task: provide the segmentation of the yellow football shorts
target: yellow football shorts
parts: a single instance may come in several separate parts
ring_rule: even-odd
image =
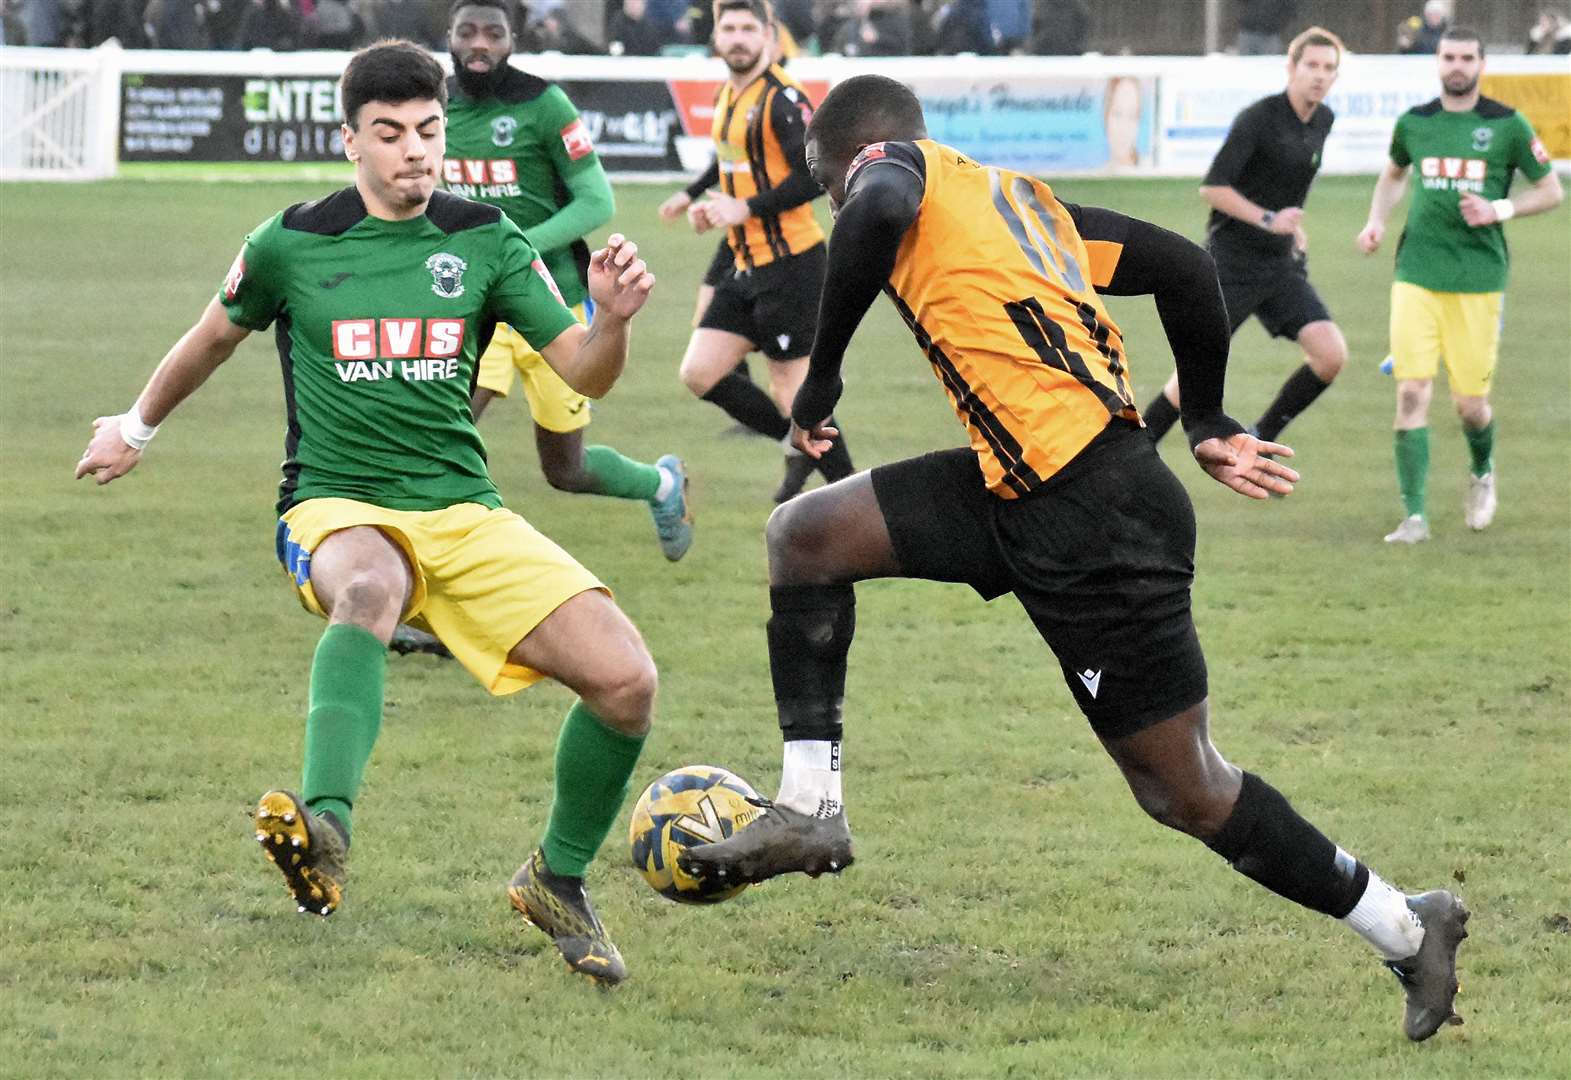
[[[1434,379],[1443,357],[1453,395],[1478,397],[1488,395],[1497,361],[1503,309],[1503,293],[1457,293],[1435,292],[1410,283],[1393,282],[1391,297],[1390,328],[1393,374],[1398,379]]]
[[[566,433],[582,429],[591,422],[590,400],[571,389],[528,342],[507,324],[499,323],[488,347],[480,358],[477,385],[501,397],[508,397],[513,386],[515,368],[520,376],[534,422],[549,431]],[[589,317],[585,304],[580,304],[572,309],[579,322],[587,325]]]
[[[539,671],[507,662],[512,648],[567,599],[589,590],[610,591],[565,551],[514,512],[465,502],[436,511],[397,511],[343,498],[316,498],[294,505],[278,522],[277,553],[306,610],[326,617],[309,580],[311,555],[331,533],[355,526],[376,526],[401,548],[413,572],[413,589],[402,619],[436,635],[493,696],[522,690],[543,677]]]

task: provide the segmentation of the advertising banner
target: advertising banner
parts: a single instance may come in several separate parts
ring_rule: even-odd
[[[124,161],[324,161],[344,158],[336,96],[337,79],[329,77],[256,77],[239,75],[127,73],[123,76],[120,157]]]
[[[605,169],[614,173],[673,172],[682,170],[675,146],[679,125],[676,105],[664,80],[612,80],[564,80],[559,84],[577,108]]]
[[[1528,119],[1553,160],[1571,159],[1571,74],[1492,74],[1485,72],[1480,81],[1481,92],[1518,110]]]
[[[1163,172],[1182,175],[1204,175],[1238,112],[1259,98],[1285,90],[1286,70],[1275,65],[1219,66],[1206,80],[1163,79],[1158,165]],[[1408,67],[1388,72],[1371,63],[1353,67],[1351,62],[1324,102],[1335,114],[1335,124],[1325,144],[1322,173],[1375,173],[1384,167],[1395,121],[1407,109],[1435,98],[1440,90],[1432,72],[1421,78]]]
[[[986,163],[1046,177],[1065,174],[1115,172],[1151,164],[1155,138],[1155,79],[1122,75],[1107,77],[1012,77],[1007,80],[944,75],[922,75],[906,80],[922,102],[930,137]]]

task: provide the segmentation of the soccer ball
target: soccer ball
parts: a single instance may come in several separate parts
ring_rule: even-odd
[[[759,798],[749,783],[725,769],[706,765],[689,765],[671,771],[655,780],[639,797],[632,814],[629,836],[632,862],[652,888],[669,899],[683,903],[712,904],[728,900],[746,889],[746,884],[726,885],[688,875],[677,864],[677,857],[689,847],[725,839],[755,820],[762,810],[747,800]]]

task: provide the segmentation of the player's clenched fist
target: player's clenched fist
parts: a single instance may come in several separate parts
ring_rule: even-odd
[[[1384,227],[1369,222],[1356,238],[1357,247],[1366,255],[1373,254],[1379,247],[1383,238]]]
[[[642,308],[656,279],[639,256],[637,245],[620,234],[611,234],[605,247],[595,252],[591,259],[589,271],[589,290],[596,304],[622,319],[629,318]]]

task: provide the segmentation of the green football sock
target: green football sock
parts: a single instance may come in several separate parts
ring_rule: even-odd
[[[301,793],[307,805],[315,812],[330,811],[349,834],[351,810],[381,725],[387,650],[383,642],[368,630],[353,624],[333,624],[323,633],[316,650],[312,666],[305,738],[305,757]]]
[[[592,445],[585,448],[585,468],[598,482],[594,493],[619,498],[653,501],[661,482],[661,471],[657,466],[628,459],[613,448],[601,445]]]
[[[1496,428],[1496,420],[1492,420],[1482,429],[1463,428],[1471,456],[1471,471],[1474,476],[1481,477],[1489,474],[1492,470],[1492,453]]]
[[[549,870],[558,875],[580,878],[611,829],[626,795],[629,780],[641,752],[645,737],[626,735],[609,727],[580,700],[570,709],[560,731],[556,749],[553,804],[541,848]]]
[[[1401,494],[1408,515],[1425,515],[1427,474],[1429,465],[1429,427],[1413,429],[1395,431],[1394,446],[1396,466]]]

